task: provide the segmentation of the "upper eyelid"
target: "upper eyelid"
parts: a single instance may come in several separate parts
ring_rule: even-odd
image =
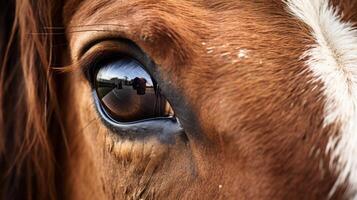
[[[104,47],[108,49],[111,48],[116,49],[117,46],[112,44],[117,43],[128,43],[130,40],[122,38],[118,38],[116,37],[114,38],[110,37],[106,37],[104,38],[99,38],[95,40],[92,40],[88,42],[79,49],[79,51],[78,58],[81,59],[81,57],[85,56],[88,52],[92,51],[92,49],[98,47],[99,45],[102,46],[106,46]]]
[[[129,53],[129,48],[134,49],[139,47],[132,47],[133,43],[126,39],[119,39],[121,40],[115,39],[116,40],[110,39],[102,39],[104,40],[100,40],[94,41],[83,47],[84,48],[80,51],[83,51],[75,62],[74,65],[79,67],[83,69],[84,68],[91,65],[92,62],[96,60],[102,60],[103,56],[107,56],[112,54],[120,54],[124,55]]]
[[[102,62],[107,62],[111,60],[117,59],[124,56],[130,57],[136,59],[140,63],[141,63],[146,72],[153,76],[152,72],[151,67],[156,66],[154,62],[147,55],[142,49],[133,42],[127,39],[117,39],[113,40],[102,40],[96,42],[98,43],[93,43],[78,61],[76,67],[77,65],[85,75],[88,81],[92,82],[93,74],[96,69],[95,65],[100,66]]]
[[[78,59],[79,61],[84,60],[88,57],[93,56],[91,55],[99,54],[100,52],[109,51],[113,51],[111,52],[118,51],[123,51],[123,49],[121,48],[119,48],[119,44],[123,43],[120,40],[116,39],[115,40],[111,39],[102,39],[104,40],[99,40],[93,41],[84,46],[83,47],[80,51],[80,53]]]

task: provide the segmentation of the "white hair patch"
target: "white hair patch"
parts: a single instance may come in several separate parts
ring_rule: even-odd
[[[357,32],[351,23],[343,22],[336,9],[330,4],[328,0],[287,0],[286,2],[290,12],[309,27],[315,43],[302,57],[307,59],[306,63],[316,79],[322,82],[324,86],[323,90],[325,99],[324,109],[324,126],[335,124],[339,125],[339,131],[337,136],[330,136],[327,148],[327,152],[331,152],[331,160],[338,161],[330,167],[337,170],[338,178],[336,184],[331,190],[330,197],[333,195],[337,187],[343,184],[348,184],[348,195],[353,199],[357,199],[357,94]]]

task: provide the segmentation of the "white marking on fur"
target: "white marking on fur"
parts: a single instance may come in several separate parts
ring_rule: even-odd
[[[240,49],[237,55],[239,59],[240,58],[241,59],[248,58],[248,57],[247,53],[248,55],[248,50],[246,49]]]
[[[310,27],[311,33],[316,42],[303,56],[308,58],[307,64],[317,79],[323,82],[324,86],[324,95],[326,96],[324,127],[336,123],[341,126],[337,137],[330,137],[326,152],[331,152],[332,158],[337,160],[337,165],[331,167],[336,169],[339,173],[337,182],[330,192],[330,197],[333,195],[337,187],[343,183],[347,183],[349,187],[348,192],[352,199],[357,199],[356,189],[357,191],[357,30],[349,23],[343,22],[335,9],[329,4],[328,0],[287,0],[287,4],[289,9],[293,15]]]

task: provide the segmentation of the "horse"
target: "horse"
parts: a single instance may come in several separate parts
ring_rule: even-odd
[[[0,67],[0,199],[262,199],[357,199],[357,0],[129,0],[18,0],[0,2]],[[146,81],[141,86],[145,92],[139,95],[132,87],[132,80],[138,76]],[[120,80],[121,88],[112,86],[114,80]]]

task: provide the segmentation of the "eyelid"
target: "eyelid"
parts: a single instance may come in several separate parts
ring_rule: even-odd
[[[185,141],[188,140],[184,130],[181,124],[178,119],[179,118],[174,117],[166,118],[156,118],[138,121],[131,123],[122,123],[116,122],[106,119],[102,112],[104,112],[96,105],[96,110],[101,117],[102,122],[114,133],[122,137],[125,137],[133,139],[136,138],[145,138],[155,136],[159,136],[160,141],[167,143],[173,143],[172,142],[169,136],[176,135],[184,135]],[[97,100],[95,100],[95,104],[98,104],[100,102]]]
[[[78,63],[82,66],[88,66],[88,65],[92,60],[96,60],[102,56],[104,55],[113,54],[129,54],[131,48],[128,44],[117,41],[114,41],[110,40],[108,41],[104,41],[97,43],[92,46],[86,51],[83,54],[79,59]]]
[[[92,45],[86,48],[87,50],[81,55],[79,60],[85,59],[87,56],[97,52],[106,51],[128,54],[128,56],[131,56],[138,59],[141,59],[145,53],[133,42],[129,40],[125,39],[117,39],[115,40],[104,40],[99,41]]]
[[[77,64],[81,69],[84,73],[89,81],[92,81],[90,76],[94,72],[91,70],[96,70],[94,66],[98,65],[102,62],[105,62],[127,56],[137,60],[139,62],[144,66],[146,71],[150,72],[146,67],[154,66],[153,62],[146,55],[137,45],[132,42],[128,40],[122,39],[124,40],[111,40],[101,41],[88,48],[88,49],[80,58]]]

